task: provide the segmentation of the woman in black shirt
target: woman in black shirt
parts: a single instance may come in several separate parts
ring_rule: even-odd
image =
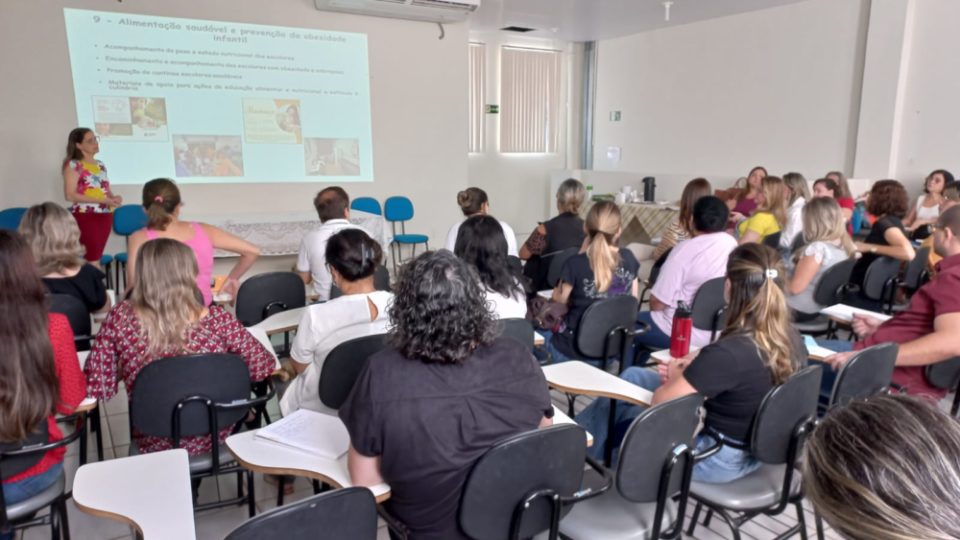
[[[548,221],[541,223],[524,243],[519,252],[519,257],[527,262],[524,268],[524,273],[531,281],[534,291],[550,288],[553,284],[546,283],[552,255],[567,249],[581,246],[585,236],[583,219],[577,215],[586,198],[586,190],[581,182],[572,178],[564,181],[558,188],[556,196],[558,215]]]
[[[20,224],[19,231],[30,245],[44,284],[50,293],[71,295],[81,300],[90,313],[108,311],[111,307],[104,283],[105,276],[101,270],[91,264],[85,262],[83,258],[84,249],[79,240],[80,230],[73,216],[60,206],[52,202],[45,203],[29,207]]]
[[[748,452],[749,434],[753,419],[765,395],[775,386],[781,384],[806,363],[807,352],[799,335],[792,327],[783,287],[785,275],[781,256],[774,249],[758,244],[744,244],[731,253],[727,267],[728,322],[718,341],[699,351],[660,367],[660,373],[644,368],[633,367],[626,370],[620,377],[654,392],[652,405],[695,393],[706,396],[704,429],[697,439],[698,449],[715,445],[714,438],[725,443],[719,452],[694,465],[693,480],[710,483],[726,483],[745,476],[758,468],[760,463]],[[598,457],[606,445],[609,400],[599,398],[576,418],[594,437],[594,444],[590,451]],[[642,411],[640,407],[620,403],[617,408],[617,423],[614,435],[617,445],[634,418]]]

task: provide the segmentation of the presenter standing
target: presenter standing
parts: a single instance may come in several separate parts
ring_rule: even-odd
[[[80,242],[85,248],[85,260],[99,268],[102,255],[112,227],[112,210],[122,203],[122,198],[111,193],[105,165],[94,157],[99,151],[98,137],[90,128],[78,127],[70,132],[62,168],[65,198],[72,203],[71,211],[78,224],[80,231]]]

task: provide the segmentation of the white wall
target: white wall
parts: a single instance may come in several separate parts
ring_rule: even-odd
[[[594,170],[635,172],[637,177],[658,176],[658,199],[677,198],[686,180],[702,175],[722,188],[757,164],[765,165],[773,175],[796,170],[813,179],[834,168],[852,172],[863,57],[863,44],[869,4],[868,0],[814,0],[654,31],[600,42],[595,120]],[[606,160],[606,149],[611,145],[621,147],[621,160],[617,165]],[[608,113],[622,110],[622,122],[611,122]]]
[[[438,245],[458,213],[454,204],[455,194],[467,185],[466,135],[467,35],[465,24],[446,25],[446,39],[438,41],[438,28],[432,24],[315,11],[312,0],[145,0],[123,3],[89,0],[3,1],[0,34],[0,65],[5,76],[0,91],[0,207],[32,204],[45,200],[63,201],[59,164],[63,155],[67,132],[75,126],[76,116],[62,9],[67,7],[287,26],[367,33],[370,57],[375,183],[344,184],[351,196],[373,196],[381,199],[402,193],[413,200],[417,213],[408,230],[430,234],[433,245]],[[198,215],[312,211],[312,197],[324,184],[198,185],[184,186],[185,216]],[[129,202],[137,202],[141,194],[139,186],[118,186],[117,191]]]

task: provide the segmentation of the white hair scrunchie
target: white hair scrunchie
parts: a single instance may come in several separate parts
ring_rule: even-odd
[[[774,279],[778,278],[779,274],[778,270],[776,269],[766,269],[765,272],[765,276],[770,279]]]

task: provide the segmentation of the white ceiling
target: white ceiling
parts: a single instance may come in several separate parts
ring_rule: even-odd
[[[805,0],[674,0],[670,10],[670,22],[665,21],[663,0],[481,0],[481,8],[470,17],[470,29],[476,31],[492,31],[511,25],[530,27],[537,30],[524,35],[572,41],[586,41],[606,39],[633,34],[645,31],[799,2]]]

